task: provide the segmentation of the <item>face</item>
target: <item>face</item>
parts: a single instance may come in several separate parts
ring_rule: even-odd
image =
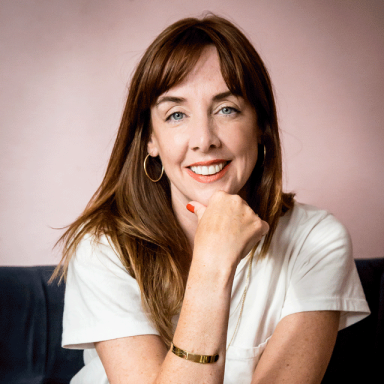
[[[205,205],[215,191],[222,190],[228,193],[243,195],[245,186],[256,164],[258,154],[257,150],[258,138],[257,118],[254,109],[242,98],[231,94],[222,76],[218,54],[215,47],[206,47],[195,67],[182,82],[161,95],[151,109],[152,130],[148,146],[148,153],[153,157],[159,156],[170,182],[173,205],[185,205],[191,201],[197,201]]]

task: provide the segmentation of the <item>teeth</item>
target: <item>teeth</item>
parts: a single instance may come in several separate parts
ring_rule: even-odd
[[[194,173],[202,175],[211,175],[215,174],[219,172],[223,169],[226,164],[227,163],[222,163],[218,164],[209,166],[191,166],[190,168]]]

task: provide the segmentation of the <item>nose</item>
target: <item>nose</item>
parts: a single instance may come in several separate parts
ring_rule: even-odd
[[[201,116],[201,117],[194,119],[193,123],[190,128],[190,137],[189,144],[191,149],[195,151],[199,150],[200,151],[205,153],[214,148],[220,147],[221,143],[220,139],[217,132],[218,128],[215,124],[212,117],[208,116]]]

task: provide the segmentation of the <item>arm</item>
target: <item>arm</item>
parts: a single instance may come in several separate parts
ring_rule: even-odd
[[[301,225],[298,229],[302,237],[290,254],[291,269],[289,269],[289,283],[284,300],[284,306],[281,314],[282,318],[277,325],[254,373],[252,384],[266,383],[320,383],[328,365],[334,346],[338,330],[345,326],[346,315],[340,321],[340,311],[355,311],[360,307],[359,298],[355,290],[358,285],[356,280],[348,281],[352,278],[354,271],[354,262],[352,257],[350,240],[346,229],[331,215],[323,214],[309,225]],[[301,222],[296,217],[295,222]]]
[[[277,326],[258,364],[253,376],[252,384],[261,384],[266,383],[270,384],[277,383],[311,384],[320,383],[324,375],[334,347],[338,330],[340,312],[336,311],[314,311],[312,312],[302,312],[289,315],[282,319]]]
[[[189,383],[222,383],[224,370],[226,334],[230,297],[230,289],[231,283],[220,285],[216,279],[207,276],[197,268],[192,265],[184,301],[174,340],[175,345],[192,353],[212,355],[218,353],[220,358],[215,364],[199,364],[184,360],[167,351],[159,336],[147,335],[104,341],[96,343],[96,349],[104,366],[110,383],[184,383],[187,377]]]
[[[208,355],[219,354],[219,360],[212,364],[199,364],[184,360],[167,351],[159,337],[149,335],[104,341],[95,344],[111,384],[120,383],[194,383],[219,384],[223,382],[225,363],[226,338],[232,285],[237,264],[252,248],[268,230],[268,225],[257,217],[247,204],[238,196],[232,196],[222,192],[217,192],[212,197],[207,208],[197,204],[195,211],[199,219],[199,223],[195,238],[194,252],[188,278],[185,296],[174,338],[175,345],[191,353]]]

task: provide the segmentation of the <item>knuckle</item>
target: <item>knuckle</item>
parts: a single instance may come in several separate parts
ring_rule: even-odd
[[[255,230],[263,235],[264,235],[269,231],[269,227],[268,223],[264,221],[257,216],[255,216],[254,225]]]
[[[209,200],[212,201],[216,201],[222,199],[225,194],[223,191],[219,190],[220,191],[215,191],[212,195]]]
[[[270,227],[268,223],[264,221],[262,221],[262,226],[263,234],[267,234],[269,230]]]
[[[231,195],[230,198],[232,204],[236,207],[241,207],[243,204],[243,199],[238,195]]]
[[[237,195],[232,195],[233,200],[239,203],[242,202],[243,202],[243,200],[240,196],[236,194]]]
[[[254,229],[257,231],[260,231],[262,227],[260,221],[260,220],[255,219],[253,222]]]

